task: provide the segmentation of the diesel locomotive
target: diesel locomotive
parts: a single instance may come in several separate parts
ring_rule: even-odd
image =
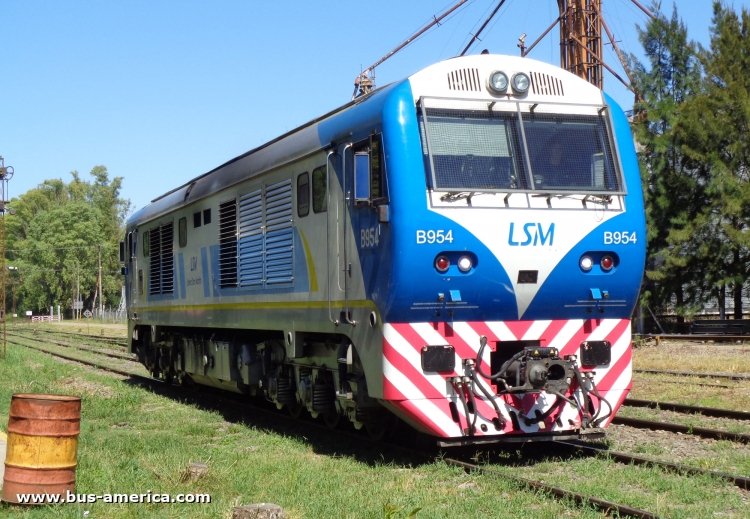
[[[445,445],[560,439],[602,434],[631,388],[631,320],[644,269],[646,234],[640,174],[628,121],[620,106],[595,86],[555,66],[527,58],[486,54],[448,59],[361,96],[164,194],[129,218],[122,247],[126,285],[130,348],[155,377],[216,387],[266,399],[295,415],[305,412],[333,427],[345,420],[378,436],[394,416]]]

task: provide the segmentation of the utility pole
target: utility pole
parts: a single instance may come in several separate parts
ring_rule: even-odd
[[[98,313],[99,318],[101,319],[103,312],[102,274],[101,251],[101,244],[98,247],[98,284],[97,288],[98,292],[98,298],[99,302]]]
[[[0,356],[5,359],[7,344],[6,315],[6,287],[8,276],[8,270],[6,267],[6,241],[5,216],[8,201],[7,190],[8,181],[12,178],[14,171],[13,166],[6,166],[4,158],[0,155],[0,299],[2,299],[2,307],[0,310],[0,341],[2,344],[0,350]]]

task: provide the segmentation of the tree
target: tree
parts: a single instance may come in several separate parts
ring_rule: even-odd
[[[648,61],[645,65],[630,55],[630,66],[634,73],[634,86],[640,97],[634,108],[637,116],[634,125],[639,151],[647,210],[649,262],[641,302],[661,312],[671,308],[682,315],[695,311],[693,296],[694,279],[700,277],[700,266],[696,261],[692,243],[683,236],[706,198],[702,188],[705,171],[685,156],[674,130],[679,107],[699,90],[701,83],[701,66],[696,45],[688,40],[686,27],[679,17],[675,6],[669,21],[660,11],[660,3],[652,3],[651,11],[658,14],[643,29],[637,28]]]
[[[17,306],[45,313],[51,306],[60,305],[69,309],[79,293],[87,308],[93,307],[98,284],[100,261],[101,265],[104,304],[113,305],[119,303],[122,281],[119,272],[119,242],[125,217],[130,207],[129,202],[120,197],[122,178],[110,180],[105,166],[97,166],[91,172],[94,183],[84,182],[75,171],[71,173],[72,179],[67,185],[61,180],[48,180],[12,201],[13,214],[6,216],[9,264],[15,266],[20,277],[20,285],[16,290]]]
[[[732,291],[735,318],[742,318],[742,298],[750,257],[750,144],[747,137],[750,132],[750,14],[744,7],[739,14],[715,0],[710,50],[701,51],[701,59],[706,72],[701,91],[681,105],[675,128],[675,134],[688,161],[707,175],[701,177],[701,188],[706,195],[692,221],[690,237],[685,237],[684,243],[692,243],[700,263],[708,267],[703,273],[705,281],[699,294],[701,302],[713,297],[719,300],[721,313],[724,313],[725,287]]]

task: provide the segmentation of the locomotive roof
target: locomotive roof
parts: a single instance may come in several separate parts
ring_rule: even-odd
[[[395,84],[390,84],[375,90],[366,96],[359,97],[238,156],[213,169],[194,178],[166,193],[152,200],[150,204],[135,212],[128,220],[128,224],[151,220],[177,207],[186,205],[272,168],[305,156],[328,146],[331,142],[321,142],[318,133],[318,124],[336,115],[379,98],[383,100],[384,94]]]
[[[602,104],[601,91],[593,85],[558,67],[529,58],[512,56],[490,55],[457,57],[430,65],[403,80],[377,89],[365,96],[359,97],[276,138],[248,151],[156,198],[147,206],[134,213],[128,220],[129,225],[154,219],[178,207],[186,205],[273,168],[326,148],[336,138],[345,138],[344,134],[320,135],[321,123],[345,112],[367,107],[362,113],[364,118],[372,117],[383,103],[389,91],[404,81],[410,81],[415,102],[426,93],[434,92],[436,84],[445,85],[448,77],[448,90],[460,90],[461,98],[486,100],[487,96],[481,79],[501,64],[503,69],[509,73],[533,71],[544,76],[539,82],[560,84],[559,92],[530,93],[523,101],[545,100],[557,96],[558,101],[569,103],[592,103],[597,97]]]

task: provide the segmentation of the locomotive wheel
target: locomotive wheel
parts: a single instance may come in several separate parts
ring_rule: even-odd
[[[365,429],[370,439],[374,441],[382,441],[385,437],[388,429],[386,425],[382,421],[376,422],[365,422]]]
[[[286,408],[288,413],[292,418],[296,419],[300,418],[305,408],[301,403],[296,401],[290,404],[286,404]]]
[[[324,424],[330,429],[336,429],[341,421],[341,415],[334,409],[321,414]]]
[[[374,416],[365,421],[365,429],[370,438],[375,441],[381,441],[388,436],[394,426],[394,421],[393,416],[389,413],[382,412],[380,413],[374,413]]]

